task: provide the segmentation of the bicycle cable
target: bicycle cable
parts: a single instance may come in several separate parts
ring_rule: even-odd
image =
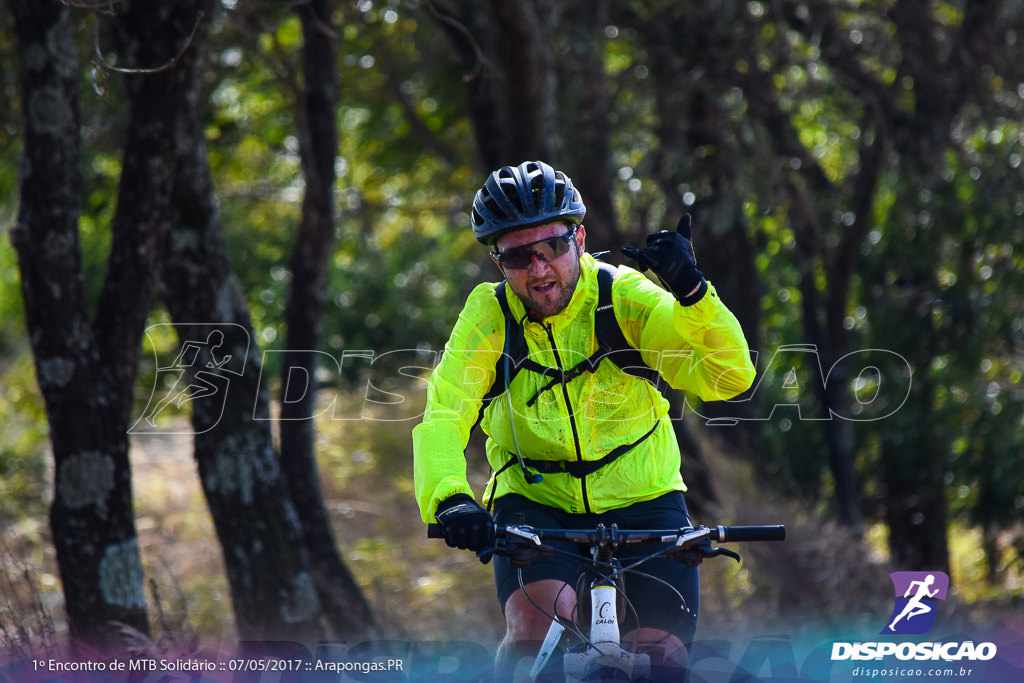
[[[522,567],[517,568],[517,578],[520,589],[533,607],[554,622],[558,622],[587,646],[595,645],[576,622],[584,620],[579,610],[584,598],[580,583],[589,574],[607,582],[615,589],[617,596],[621,596],[625,608],[639,628],[639,613],[636,607],[626,594],[624,584],[621,588],[615,580],[616,572],[624,578],[629,574],[650,580],[670,590],[680,602],[684,613],[692,614],[690,607],[682,593],[668,581],[638,569],[643,564],[657,558],[665,553],[665,548],[634,559],[630,564],[616,567],[613,563],[593,557],[588,557],[549,545],[553,554],[561,555],[574,562],[581,569],[580,578],[577,583],[576,599],[571,618],[567,619],[549,611],[537,603],[526,588]],[[630,641],[630,647],[635,654],[639,651],[640,642],[638,638]],[[665,635],[659,640],[649,644],[657,645],[672,635],[675,629],[665,631]],[[556,607],[558,598],[569,584],[564,584],[555,599]],[[493,552],[503,548],[499,543],[490,551]],[[686,618],[681,616],[679,620],[680,625]]]
[[[661,585],[672,592],[681,605],[684,613],[692,614],[688,603],[680,591],[668,581],[652,574],[636,569],[641,565],[656,558],[666,551],[660,550],[638,558],[630,564],[621,566],[616,569],[610,562],[594,559],[587,560],[570,552],[555,549],[556,553],[564,555],[571,559],[578,560],[578,564],[583,570],[603,569],[613,574],[606,574],[599,571],[591,571],[600,579],[606,580],[615,587],[636,623],[639,624],[639,615],[637,610],[623,588],[621,589],[615,582],[612,575],[617,571],[625,578],[629,574],[646,579]],[[671,631],[667,631],[662,640],[671,635]],[[683,622],[686,617],[679,617],[679,623]],[[584,642],[590,642],[585,637]]]
[[[550,612],[538,604],[527,591],[523,578],[522,567],[517,572],[518,583],[524,595],[533,607],[553,621],[557,621],[578,638],[583,644],[593,647],[595,644],[576,622],[584,620],[580,610],[580,604],[585,599],[582,591],[576,590],[576,600],[573,609],[574,618],[566,619]],[[598,579],[607,581],[616,589],[616,594],[622,598],[624,606],[636,624],[640,623],[639,612],[624,590],[617,585],[613,576],[599,572],[589,572],[596,575]],[[575,561],[581,570],[581,579],[586,577],[588,569],[593,569],[594,565],[615,569],[610,563],[594,559],[589,560],[568,551],[553,548],[555,554],[559,554]],[[642,577],[653,580],[664,585],[674,592],[684,607],[684,610],[688,611],[685,599],[671,584],[659,578],[632,568],[621,568],[620,571],[624,574],[628,571]],[[638,651],[639,639],[636,639],[631,647],[635,655]],[[646,558],[642,558],[641,562],[647,561],[658,553],[654,553]],[[671,633],[666,632],[662,640],[666,639]],[[558,593],[566,589],[570,584],[566,584]],[[639,562],[630,566],[635,567]]]
[[[646,562],[656,558],[660,554],[665,551],[658,551],[645,557],[641,557],[631,564],[621,568],[623,572],[630,572],[639,576],[661,584],[672,591],[680,601],[683,607],[683,612],[690,613],[689,606],[685,598],[682,594],[676,587],[666,580],[652,574],[638,570],[637,567]]]
[[[523,578],[522,568],[517,570],[517,576],[520,589],[532,606],[545,616],[559,623],[583,641],[588,643],[589,640],[576,625],[575,620],[567,619],[549,611],[539,605],[530,595],[526,588]],[[556,606],[558,598],[569,584],[565,584],[556,596],[555,600]],[[577,594],[577,605],[579,601],[579,597]],[[574,606],[574,613],[576,610],[576,606]]]

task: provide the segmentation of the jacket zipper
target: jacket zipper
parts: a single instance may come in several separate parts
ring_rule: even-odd
[[[573,408],[568,392],[567,385],[564,378],[564,371],[550,325],[543,325],[548,337],[561,379],[560,383],[567,410],[572,432],[577,462],[583,462],[581,445]],[[587,489],[586,476],[580,478],[581,491],[583,499],[585,512],[591,514],[591,508]]]

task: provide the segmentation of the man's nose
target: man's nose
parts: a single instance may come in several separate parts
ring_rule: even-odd
[[[531,255],[529,271],[532,273],[541,273],[546,271],[551,265],[536,252],[533,252]]]

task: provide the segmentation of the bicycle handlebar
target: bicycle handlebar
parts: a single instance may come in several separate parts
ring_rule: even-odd
[[[711,539],[720,542],[778,541],[785,541],[786,533],[785,525],[752,525],[750,526],[717,526],[717,534]]]
[[[722,526],[712,527],[702,526],[663,530],[620,530],[615,527],[599,527],[595,529],[560,530],[535,528],[525,525],[495,525],[496,538],[518,538],[522,540],[532,540],[540,546],[540,539],[563,540],[589,545],[605,542],[626,543],[663,542],[667,544],[682,544],[703,539],[720,542],[783,541],[786,535],[785,525]],[[427,538],[444,538],[443,528],[440,524],[430,523],[427,530]]]

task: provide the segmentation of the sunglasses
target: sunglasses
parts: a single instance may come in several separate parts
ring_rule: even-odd
[[[577,233],[577,227],[574,227],[571,232],[561,236],[547,238],[509,249],[503,252],[492,252],[495,259],[503,269],[516,270],[529,269],[533,256],[537,256],[541,261],[548,263],[564,255],[570,250],[570,246]]]

